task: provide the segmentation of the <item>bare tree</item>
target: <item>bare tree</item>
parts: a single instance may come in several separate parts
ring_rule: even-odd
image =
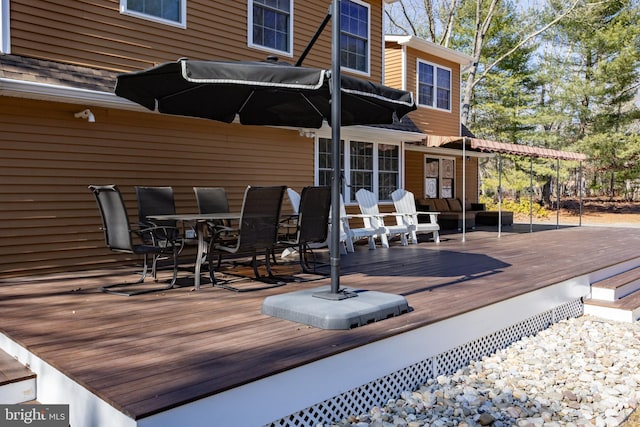
[[[533,26],[531,30],[525,31],[522,37],[513,47],[489,64],[481,67],[482,55],[487,42],[486,38],[501,0],[435,0],[424,0],[420,8],[413,0],[401,0],[397,3],[400,10],[398,15],[391,12],[395,9],[387,8],[385,12],[391,25],[405,33],[422,37],[446,47],[449,47],[453,34],[457,16],[457,11],[466,3],[475,2],[475,9],[473,43],[470,47],[472,60],[467,72],[465,91],[462,101],[461,122],[466,125],[470,116],[471,103],[476,86],[498,65],[519,49],[555,25],[570,14],[576,7],[580,0],[573,0],[565,10],[555,16],[548,22],[540,27]],[[420,26],[419,22],[426,22],[427,29]],[[418,19],[422,11],[424,19]],[[402,22],[408,23],[402,26]]]

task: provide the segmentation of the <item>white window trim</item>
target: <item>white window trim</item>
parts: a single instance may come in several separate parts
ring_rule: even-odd
[[[351,167],[350,162],[350,146],[352,141],[357,142],[370,143],[374,145],[373,152],[373,168],[372,172],[374,177],[372,189],[373,193],[378,195],[379,185],[378,149],[379,145],[392,145],[398,147],[399,162],[398,163],[398,188],[404,188],[404,151],[402,142],[388,141],[376,141],[366,138],[354,136],[355,137],[343,138],[344,146],[344,173],[345,181],[342,188],[345,205],[357,205],[357,203],[351,201],[351,193],[350,180]],[[331,139],[331,136],[317,135],[314,142],[314,184],[319,186],[319,138]],[[392,200],[381,200],[379,204],[391,204]]]
[[[180,0],[180,8],[181,22],[173,21],[142,13],[136,11],[128,10],[127,5],[127,0],[120,0],[120,13],[125,15],[132,16],[138,18],[160,23],[176,27],[185,29],[187,26],[187,5],[186,7],[187,0]]]
[[[11,54],[10,31],[10,8],[9,6],[10,0],[0,0],[0,54]]]
[[[348,0],[359,5],[366,7],[367,11],[367,56],[366,71],[359,70],[355,69],[345,66],[341,66],[341,70],[346,70],[353,74],[369,77],[371,74],[371,5],[360,0]]]
[[[288,57],[293,57],[294,23],[294,0],[289,0],[290,5],[289,36],[289,40],[288,51],[283,51],[258,44],[253,42],[253,0],[248,0],[247,5],[247,46],[251,48]]]
[[[430,108],[441,111],[450,113],[453,111],[452,104],[453,74],[452,69],[432,62],[426,61],[422,59],[416,59],[416,101],[417,105],[423,107]],[[434,67],[434,88],[433,105],[424,104],[420,103],[419,90],[420,81],[419,76],[419,68],[420,64],[424,64],[429,65]],[[437,69],[447,70],[450,74],[449,83],[449,109],[446,109],[437,107],[437,91],[438,87],[437,82]]]

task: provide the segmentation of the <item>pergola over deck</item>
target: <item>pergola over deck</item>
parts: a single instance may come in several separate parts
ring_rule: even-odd
[[[502,174],[502,166],[501,155],[505,154],[522,156],[530,158],[530,173],[531,183],[529,187],[533,187],[533,158],[541,158],[556,159],[558,164],[556,169],[557,173],[556,183],[558,187],[557,194],[557,206],[559,215],[559,199],[560,195],[559,186],[559,160],[580,161],[580,178],[582,174],[582,161],[586,160],[587,156],[581,153],[557,150],[541,147],[510,143],[506,143],[466,136],[445,136],[429,135],[426,139],[426,146],[447,148],[461,150],[463,159],[466,155],[466,150],[498,154],[499,162],[498,207],[498,236],[501,236],[501,220],[502,186],[501,182]],[[582,214],[582,189],[580,185],[580,223]],[[466,176],[465,165],[463,161],[463,187],[467,186],[465,180]],[[530,227],[532,227],[532,213],[530,213]],[[531,204],[533,195],[530,190],[530,200]],[[557,215],[557,226],[559,226],[559,216]],[[463,237],[466,228],[463,223]],[[464,199],[462,204],[464,212],[465,206]]]

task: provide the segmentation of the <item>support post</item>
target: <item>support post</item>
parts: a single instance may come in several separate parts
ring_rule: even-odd
[[[582,215],[583,203],[582,196],[583,198],[582,185],[582,161],[580,161],[579,164],[579,174],[578,178],[579,184],[578,182],[579,188],[579,226],[582,226]]]
[[[501,237],[501,229],[502,223],[501,225],[502,196],[502,155],[498,154],[499,177],[498,188],[498,237]]]
[[[462,171],[463,183],[462,187],[463,191],[462,198],[462,241],[465,242],[466,240],[466,141],[466,137],[463,137],[462,146],[463,146],[462,157]]]
[[[556,198],[557,202],[556,219],[556,229],[559,229],[559,225],[560,205],[560,180],[559,182],[560,174],[560,160],[558,157],[557,162],[557,164],[556,169],[557,167],[556,180]]]
[[[533,232],[533,157],[530,157],[530,188],[529,192],[530,196],[529,195],[530,205],[530,233]]]

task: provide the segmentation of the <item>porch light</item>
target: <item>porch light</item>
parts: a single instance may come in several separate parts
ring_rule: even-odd
[[[85,109],[85,110],[75,113],[74,116],[76,118],[86,119],[89,123],[94,123],[95,121],[95,117],[93,113],[92,113],[90,109]]]

